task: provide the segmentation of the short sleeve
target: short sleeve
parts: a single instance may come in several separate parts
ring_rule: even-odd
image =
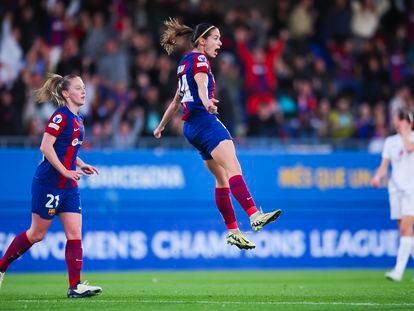
[[[199,55],[195,57],[194,56],[193,67],[193,72],[194,76],[198,73],[203,72],[208,74],[209,73],[210,65],[205,55]]]
[[[387,138],[384,143],[382,154],[382,158],[390,160],[389,159],[391,158],[391,154],[390,147],[389,139]]]
[[[47,123],[45,127],[45,132],[50,134],[56,137],[61,134],[61,133],[65,127],[67,122],[65,114],[61,112],[55,112],[51,117]]]

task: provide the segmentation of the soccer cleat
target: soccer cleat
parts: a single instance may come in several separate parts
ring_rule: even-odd
[[[401,274],[394,270],[390,270],[392,271],[389,271],[385,273],[385,277],[389,280],[399,282],[402,280],[402,274]]]
[[[237,230],[238,231],[230,231],[227,236],[227,244],[234,245],[236,246],[240,249],[253,249],[256,247],[254,243],[249,240],[245,237],[244,236],[241,231]]]
[[[280,209],[275,210],[275,211],[267,213],[259,212],[256,213],[256,215],[252,215],[250,223],[251,223],[251,226],[254,231],[258,231],[262,229],[263,227],[269,223],[274,221],[279,217],[281,213]]]
[[[5,272],[1,272],[0,270],[0,288],[1,288],[4,278]]]
[[[101,287],[93,286],[89,285],[87,281],[80,283],[68,289],[67,297],[70,298],[80,298],[91,297],[101,293],[102,292],[102,288]]]

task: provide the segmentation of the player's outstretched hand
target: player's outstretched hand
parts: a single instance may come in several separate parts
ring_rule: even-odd
[[[371,186],[375,188],[379,188],[380,183],[380,179],[376,177],[374,177],[371,181]]]
[[[84,175],[86,174],[80,171],[72,170],[65,170],[67,171],[63,174],[64,176],[65,177],[74,181],[78,181],[82,175]]]
[[[165,128],[157,127],[153,132],[154,137],[158,139],[161,138],[162,134],[162,132],[164,129]]]
[[[216,114],[218,109],[216,105],[215,104],[219,102],[219,100],[212,98],[214,99],[210,99],[210,100],[206,106],[207,110],[210,114]]]
[[[80,167],[83,172],[88,175],[97,174],[99,174],[99,172],[97,168],[93,166],[88,164],[84,164],[84,165]]]

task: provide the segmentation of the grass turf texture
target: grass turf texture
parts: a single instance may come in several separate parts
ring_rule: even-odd
[[[94,285],[103,286],[103,295],[84,299],[66,299],[67,282],[65,274],[27,274],[7,273],[0,292],[0,310],[124,310],[283,310],[414,310],[414,294],[413,271],[407,271],[404,281],[398,283],[387,281],[383,276],[384,271],[374,270],[346,270],[336,271],[299,270],[295,271],[257,271],[165,272],[87,273],[82,276]]]

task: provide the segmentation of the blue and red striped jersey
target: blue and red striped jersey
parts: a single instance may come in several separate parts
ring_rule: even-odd
[[[183,57],[179,63],[178,69],[177,71],[178,85],[181,101],[184,111],[183,120],[187,120],[192,113],[203,112],[208,113],[199,97],[197,84],[194,77],[197,73],[202,72],[206,73],[208,76],[208,98],[214,98],[215,81],[211,70],[210,63],[205,54],[196,52],[190,52]]]
[[[56,110],[47,123],[45,127],[45,132],[56,137],[56,141],[53,147],[61,163],[69,170],[75,170],[76,166],[76,160],[80,146],[83,142],[84,136],[83,118],[79,115],[75,115],[65,106]],[[34,178],[43,184],[53,187],[60,188],[70,188],[77,187],[77,183],[64,177],[52,166],[45,156],[37,168]]]

